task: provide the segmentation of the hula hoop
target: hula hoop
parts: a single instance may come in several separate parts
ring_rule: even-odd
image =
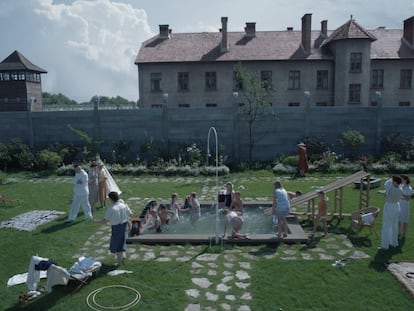
[[[121,310],[125,311],[134,306],[139,302],[141,298],[141,294],[134,288],[128,286],[122,285],[110,285],[93,290],[87,297],[86,300],[87,305],[92,309],[96,311],[109,310]],[[135,298],[130,302],[124,305],[115,307],[103,306],[96,302],[96,296],[104,290],[110,288],[125,288],[130,290],[134,292],[135,294]]]

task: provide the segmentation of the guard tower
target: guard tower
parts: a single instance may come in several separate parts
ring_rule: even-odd
[[[41,75],[43,73],[48,73],[45,70],[33,64],[25,57],[17,51],[15,51],[0,63],[0,111],[42,111],[42,98]]]

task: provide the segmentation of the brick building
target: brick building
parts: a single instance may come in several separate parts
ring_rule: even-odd
[[[15,51],[0,63],[0,111],[28,111],[26,110],[38,111],[42,111],[42,97],[41,74],[48,72],[33,64],[25,57],[17,51]]]
[[[216,108],[229,107],[242,100],[234,76],[234,66],[239,63],[248,70],[258,72],[264,84],[271,85],[274,91],[269,103],[274,107],[304,106],[308,104],[315,106],[341,106],[366,107],[380,104],[386,106],[414,106],[413,76],[414,66],[414,16],[403,21],[403,29],[387,29],[383,26],[367,31],[352,18],[337,29],[329,31],[327,20],[321,21],[320,30],[311,30],[311,14],[305,14],[302,18],[302,30],[294,30],[291,26],[282,31],[256,31],[256,23],[247,23],[243,32],[227,32],[227,17],[221,17],[222,28],[217,32],[187,33],[173,33],[168,25],[160,25],[158,35],[142,43],[135,62],[138,67],[140,106],[147,108],[159,108],[164,104],[171,108]]]

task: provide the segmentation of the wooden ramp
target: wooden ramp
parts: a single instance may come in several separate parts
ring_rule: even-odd
[[[332,215],[341,218],[344,216],[351,216],[342,214],[343,200],[343,188],[350,184],[354,184],[355,181],[361,181],[360,196],[360,209],[364,207],[368,207],[369,203],[369,192],[370,188],[368,182],[368,187],[363,188],[363,182],[362,182],[364,178],[369,178],[370,174],[362,170],[358,172],[346,177],[339,179],[334,182],[327,185],[319,189],[327,193],[334,191],[334,210]],[[291,214],[301,215],[306,214],[313,219],[315,215],[315,200],[317,197],[317,191],[312,191],[294,198],[291,201],[291,207],[292,207],[306,203],[308,204],[308,211],[304,213],[296,212],[292,212]]]

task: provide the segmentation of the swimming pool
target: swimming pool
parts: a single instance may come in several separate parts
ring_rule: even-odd
[[[243,213],[244,223],[241,232],[249,235],[249,240],[228,238],[231,236],[231,227],[227,225],[227,237],[222,240],[221,237],[224,231],[224,222],[225,218],[224,214],[219,213],[218,229],[216,234],[216,210],[214,204],[202,204],[200,219],[192,226],[186,213],[181,214],[182,218],[180,221],[170,224],[166,230],[160,233],[150,232],[145,232],[139,236],[129,237],[126,242],[131,243],[158,244],[183,244],[187,243],[194,244],[199,244],[212,243],[218,236],[220,240],[227,243],[246,244],[280,243],[280,239],[275,239],[275,228],[272,222],[272,216],[265,216],[263,211],[270,206],[269,204],[257,203],[251,203],[249,204],[244,204]],[[284,242],[306,242],[308,238],[295,216],[288,217],[289,233],[288,237],[283,239]]]

